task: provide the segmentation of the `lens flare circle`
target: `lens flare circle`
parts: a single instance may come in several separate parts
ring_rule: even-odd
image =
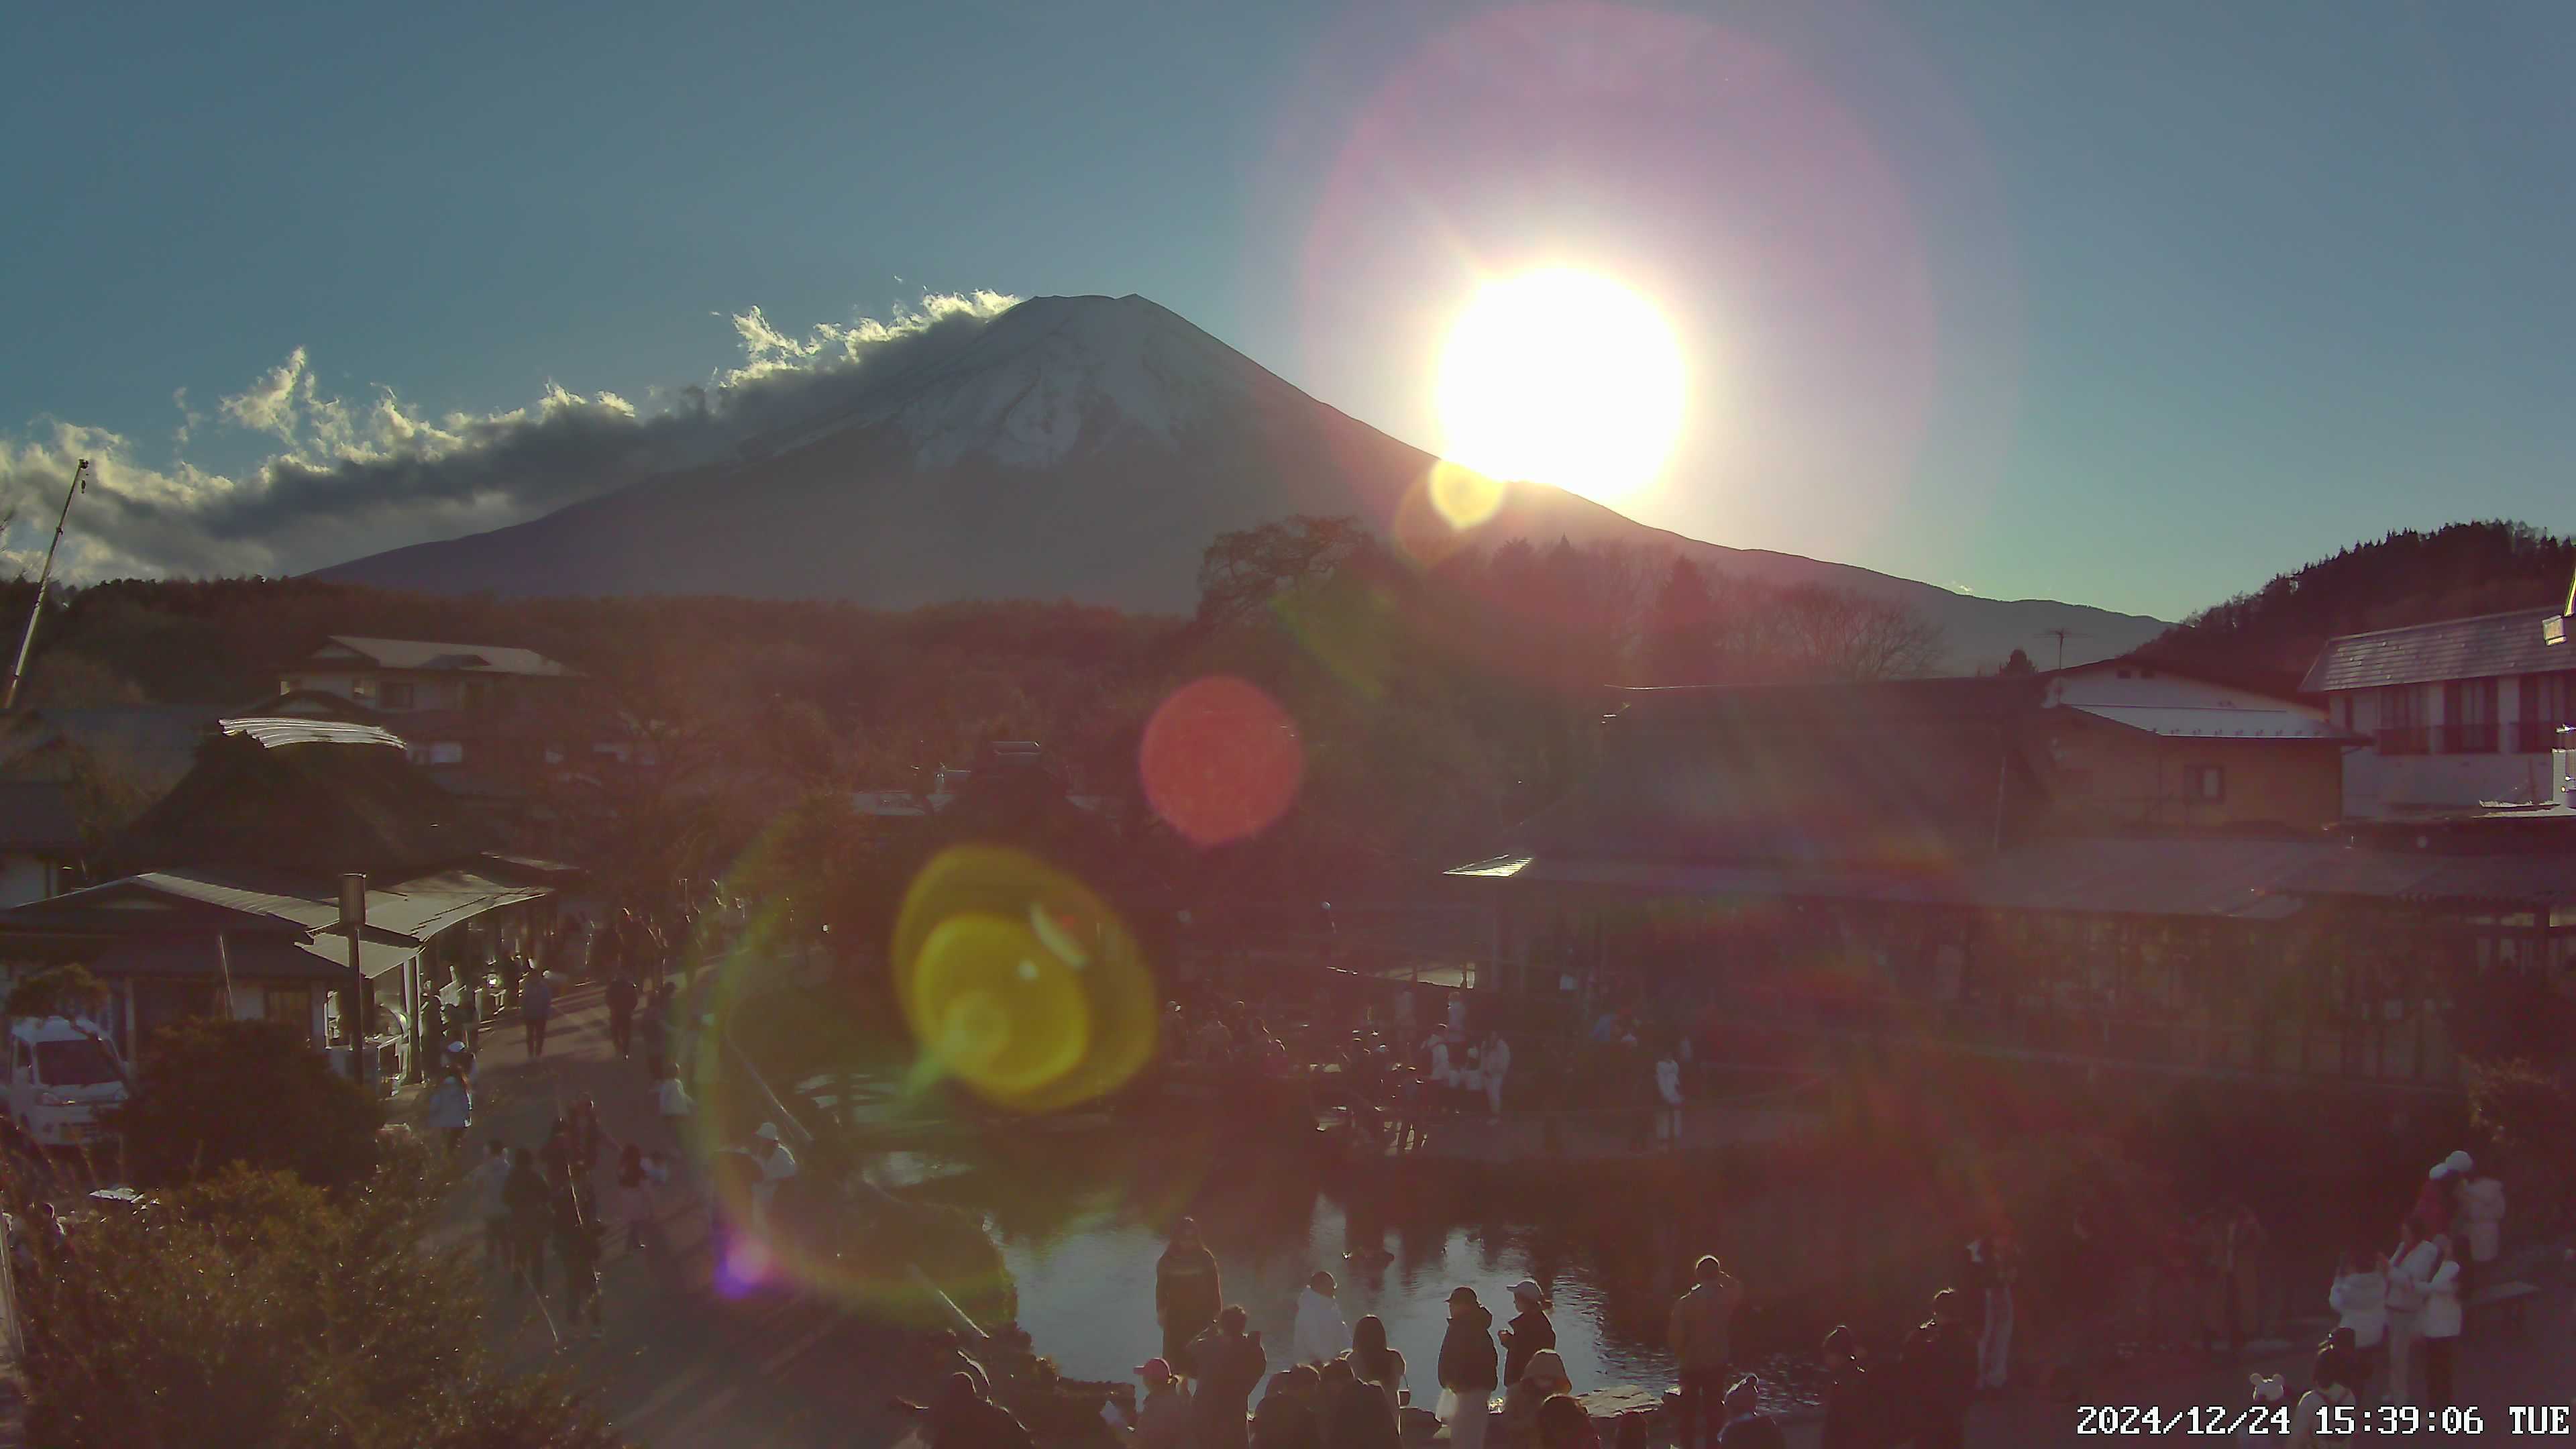
[[[902,1013],[922,1055],[922,1070],[957,1081],[997,1105],[1028,1112],[1055,1111],[1103,1096],[1128,1080],[1149,1059],[1158,1035],[1157,996],[1139,944],[1110,906],[1081,881],[1021,851],[972,845],[943,851],[915,878],[898,919],[892,955]]]
[[[1156,815],[1195,845],[1211,846],[1256,835],[1284,815],[1302,783],[1304,755],[1293,720],[1264,690],[1241,678],[1216,674],[1191,682],[1170,695],[1149,719],[1140,747],[1139,769],[1144,791]]]
[[[1443,349],[1436,396],[1446,458],[1493,477],[1544,483],[1613,503],[1654,481],[1679,437],[1686,371],[1675,335],[1656,307],[1631,289],[1598,274],[1559,266],[1484,284],[1456,322]]]

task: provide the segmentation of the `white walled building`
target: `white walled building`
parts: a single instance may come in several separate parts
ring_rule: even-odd
[[[2560,612],[2542,608],[2342,636],[2328,642],[2303,683],[2303,692],[2326,696],[2331,721],[2371,742],[2345,756],[2345,813],[2363,819],[2455,810],[2491,803],[2537,803],[2559,798],[2555,751],[2561,728],[2576,723],[2576,646],[2551,643],[2548,628]]]

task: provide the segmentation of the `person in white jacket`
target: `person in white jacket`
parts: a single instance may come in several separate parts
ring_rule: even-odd
[[[1499,1115],[1505,1080],[1511,1066],[1511,1049],[1498,1031],[1490,1035],[1482,1053],[1483,1084],[1489,1107],[1489,1115]]]
[[[2366,1365],[2375,1366],[2384,1360],[2389,1318],[2387,1304],[2389,1263],[2382,1255],[2358,1251],[2345,1254],[2329,1291],[2329,1305],[2338,1315],[2337,1327],[2351,1332],[2354,1350]]]
[[[2421,1223],[2410,1219],[2396,1252],[2391,1255],[2385,1297],[2390,1373],[2382,1402],[2404,1406],[2414,1403],[2412,1368],[2426,1300],[2426,1288],[2440,1260],[2440,1249],[2422,1231]]]
[[[2423,1408],[2437,1410],[2452,1407],[2457,1348],[2464,1317],[2460,1286],[2462,1268],[2448,1236],[2438,1236],[2431,1241],[2438,1254],[2436,1267],[2427,1279],[2421,1325],[2426,1391]]]
[[[1331,1273],[1320,1270],[1313,1274],[1298,1303],[1291,1343],[1295,1364],[1320,1364],[1337,1359],[1349,1346],[1349,1335],[1337,1301],[1337,1286]]]
[[[2475,1279],[2500,1256],[2502,1223],[2506,1213],[2506,1198],[2502,1182],[2488,1172],[2474,1169],[2459,1190],[2461,1216],[2465,1221],[2467,1268],[2463,1275],[2463,1293],[2474,1291]]]

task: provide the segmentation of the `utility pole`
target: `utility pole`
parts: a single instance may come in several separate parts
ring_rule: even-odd
[[[75,496],[85,488],[91,460],[84,458],[78,460],[43,566],[36,595],[4,693],[0,693],[0,713],[14,708],[28,665],[34,638],[48,589],[54,560],[65,530],[69,509]]]
[[[368,1086],[371,1074],[366,1059],[366,1000],[368,986],[362,965],[361,940],[365,922],[367,877],[360,873],[345,873],[341,876],[340,921],[348,933],[349,982],[343,987],[342,1024],[350,1044],[351,1078],[362,1087]]]
[[[2058,627],[2038,631],[2043,635],[2053,637],[2057,644],[2055,667],[2061,670],[2064,666],[2064,652],[2066,640],[2071,636],[2080,636],[2081,632],[2064,627]]]

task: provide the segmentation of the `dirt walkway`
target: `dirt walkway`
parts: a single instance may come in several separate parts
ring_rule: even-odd
[[[614,1240],[603,1272],[604,1339],[557,1338],[545,1312],[494,1277],[495,1331],[504,1353],[530,1366],[568,1367],[619,1427],[649,1449],[836,1449],[894,1442],[901,1427],[885,1405],[909,1357],[906,1337],[818,1294],[770,1287],[726,1297],[713,1292],[703,1195],[691,1189],[685,1206],[673,1200],[663,1223],[669,1258],[630,1255]],[[477,1120],[466,1147],[478,1155],[487,1141],[530,1147],[542,1141],[558,1109],[585,1094],[595,1100],[609,1136],[667,1150],[678,1146],[663,1127],[641,1057],[622,1062],[611,1049],[602,994],[596,984],[575,984],[560,994],[543,1058],[527,1060],[523,1031],[515,1021],[482,1035]],[[446,1230],[462,1241],[480,1234],[461,1209]],[[546,1310],[563,1313],[559,1273]],[[688,1163],[689,1183],[704,1183],[703,1163]]]

